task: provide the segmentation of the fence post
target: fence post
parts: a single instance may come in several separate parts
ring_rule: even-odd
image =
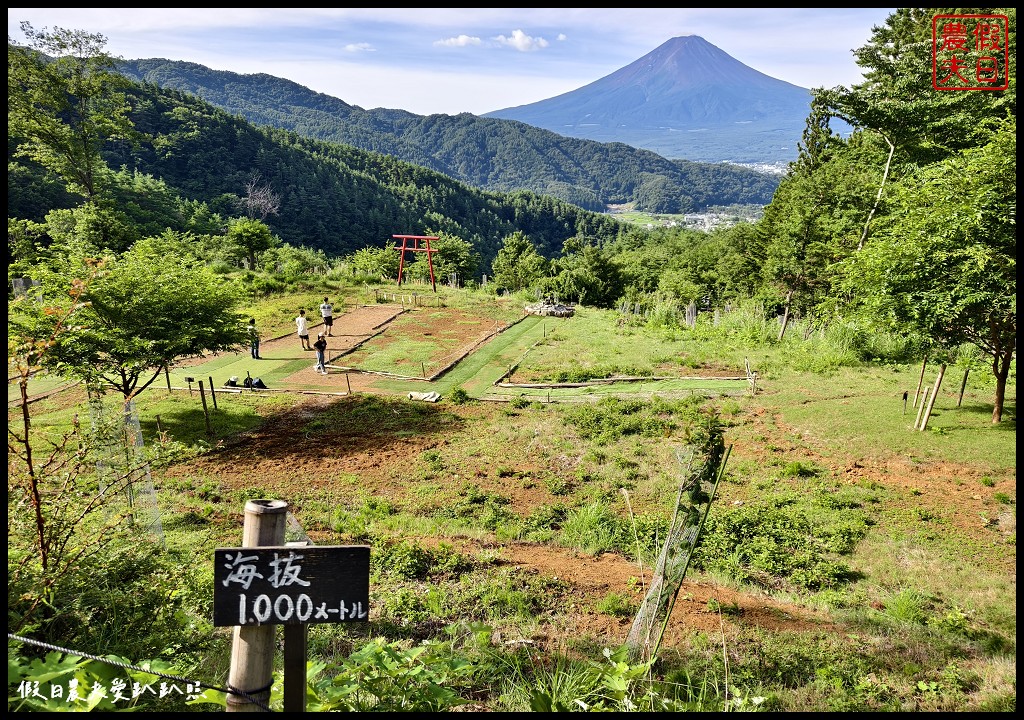
[[[938,392],[942,382],[947,365],[942,363],[930,398],[929,398],[925,412],[920,425],[920,431],[924,431],[926,428],[934,407]]]
[[[208,408],[205,396],[203,381],[199,380],[198,382],[204,413],[206,429],[208,435],[212,434],[209,415]]]
[[[962,400],[965,390],[968,378],[970,368],[969,367],[965,369],[963,379],[961,385],[957,403],[957,408],[961,407]]]
[[[915,394],[914,404],[913,407],[917,407],[918,401],[920,397],[923,380],[925,372],[927,366],[928,356],[926,355],[923,360],[920,373],[916,391]]]
[[[248,625],[236,626],[233,631],[231,664],[227,684],[228,689],[244,692],[254,700],[229,692],[226,701],[226,712],[256,712],[265,710],[269,703],[273,674],[273,663],[276,646],[275,639],[276,624],[266,625]],[[242,547],[284,546],[288,504],[284,501],[259,499],[246,501]]]
[[[211,396],[215,410],[219,409],[218,408],[217,403],[212,376],[208,376],[209,381],[210,385],[210,390]]]
[[[914,425],[914,429],[918,429],[920,425],[922,416],[928,396],[931,388],[926,386],[924,389],[924,397],[922,401],[918,407],[918,413]]]
[[[282,625],[283,635],[283,711],[288,712],[306,712],[308,644],[308,624],[286,624]],[[311,541],[301,540],[286,543],[288,547],[312,545]]]

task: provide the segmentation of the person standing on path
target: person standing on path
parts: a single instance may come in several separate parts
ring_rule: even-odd
[[[299,314],[295,319],[298,336],[302,345],[302,350],[310,350],[314,348],[310,345],[308,325],[304,309],[300,309]]]
[[[326,336],[332,336],[333,316],[333,308],[327,297],[325,297],[320,307],[321,314],[325,328]]]
[[[247,328],[248,337],[250,342],[251,356],[254,359],[262,359],[259,354],[260,339],[258,331],[256,327],[254,318],[250,318]]]
[[[326,368],[326,362],[325,358],[327,346],[327,341],[323,332],[318,334],[318,339],[313,345],[317,355],[317,362],[315,368],[316,372],[324,375],[328,374]]]

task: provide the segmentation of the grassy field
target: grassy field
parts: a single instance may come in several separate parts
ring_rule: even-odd
[[[40,465],[50,515],[70,540],[46,575],[33,564],[33,517],[17,455],[9,450],[9,627],[21,633],[97,655],[158,659],[178,674],[223,687],[230,657],[229,629],[211,627],[212,550],[240,542],[243,505],[256,497],[288,501],[289,539],[307,538],[319,545],[367,544],[372,548],[370,623],[310,625],[308,658],[320,664],[310,676],[309,710],[529,710],[1012,711],[1015,707],[1015,612],[1016,384],[1012,375],[1004,423],[991,424],[992,380],[973,369],[960,398],[963,367],[949,367],[926,430],[916,429],[920,361],[859,362],[845,335],[825,337],[795,325],[782,343],[772,322],[739,313],[690,328],[656,328],[586,307],[567,319],[522,317],[522,300],[446,289],[422,305],[423,314],[509,324],[428,385],[382,377],[366,389],[331,397],[282,391],[223,396],[209,428],[197,394],[154,387],[136,400],[152,492],[134,494],[131,523],[123,521],[123,494],[112,493],[81,520],[58,498],[95,495],[95,457],[80,465],[80,478]],[[695,448],[708,423],[717,423],[729,450],[727,465],[654,664],[611,662],[641,604]],[[81,389],[71,388],[30,404],[35,442],[49,454],[91,413]],[[376,337],[363,362],[384,370],[425,362],[453,342],[432,329],[433,349],[407,338],[417,323],[398,323]],[[297,306],[311,307],[316,297],[286,296],[258,302],[250,310],[261,326],[288,335]],[[374,288],[337,288],[329,292],[337,307],[378,303]],[[213,692],[207,704],[142,699],[140,709],[222,711]],[[44,615],[27,612],[44,577],[51,577]],[[410,387],[439,391],[437,404],[407,400]],[[228,364],[193,371],[219,379]],[[938,366],[924,367],[924,386],[935,383]],[[9,409],[9,427],[19,430],[20,409]],[[8,708],[21,710],[15,681]],[[280,673],[271,700],[281,708]],[[756,393],[747,380],[747,368],[757,373]]]

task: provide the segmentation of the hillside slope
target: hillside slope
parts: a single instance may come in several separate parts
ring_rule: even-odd
[[[384,109],[365,110],[290,81],[265,74],[247,75],[212,70],[199,64],[159,59],[122,61],[119,68],[129,78],[197,96],[213,105],[257,125],[285,129],[306,137],[382,153],[444,174],[478,188],[493,192],[527,191],[552,196],[589,210],[602,211],[609,205],[635,203],[637,209],[663,213],[699,211],[715,205],[768,204],[778,185],[779,176],[729,164],[669,160],[657,154],[618,142],[597,142],[569,137],[519,122],[474,116],[470,114],[418,116],[402,110]]]

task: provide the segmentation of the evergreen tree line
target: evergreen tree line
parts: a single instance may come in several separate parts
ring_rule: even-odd
[[[521,122],[478,117],[470,114],[421,116],[394,108],[365,110],[284,79],[264,74],[244,75],[211,69],[194,63],[157,59],[119,61],[117,69],[130,79],[192,94],[231,114],[240,116],[256,125],[293,131],[301,136],[382,153],[442,173],[477,188],[493,192],[529,191],[558,198],[589,210],[602,212],[608,204],[634,204],[637,210],[667,214],[699,212],[716,205],[767,204],[779,182],[778,176],[731,164],[669,160],[657,154],[621,143],[603,143],[562,136]]]

